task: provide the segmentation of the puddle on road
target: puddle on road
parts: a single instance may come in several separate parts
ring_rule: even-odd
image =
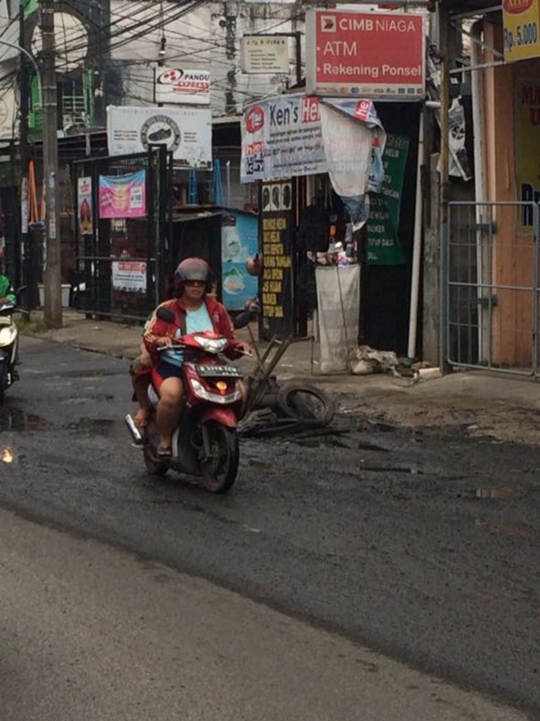
[[[514,491],[507,487],[489,487],[485,488],[477,488],[475,494],[477,499],[481,500],[492,499],[508,499],[514,497]]]
[[[19,410],[13,409],[3,413],[0,417],[0,432],[11,432],[34,431],[46,430],[49,426],[46,420],[42,417],[38,415],[25,413]]]
[[[83,418],[54,425],[40,415],[26,413],[16,409],[12,409],[3,414],[0,418],[0,432],[31,432],[53,430],[59,430],[78,431],[101,436],[110,435],[114,428],[121,423],[115,419],[107,419]]]
[[[82,418],[70,424],[65,428],[72,430],[89,433],[92,435],[96,435],[105,436],[110,435],[113,430],[118,423],[118,421],[114,419],[100,419]]]

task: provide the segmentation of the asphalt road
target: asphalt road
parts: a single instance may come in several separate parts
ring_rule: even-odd
[[[465,428],[443,436],[434,428],[411,431],[366,422],[360,413],[343,414],[338,419],[336,435],[321,438],[243,443],[239,483],[230,497],[214,497],[172,478],[152,479],[146,476],[139,453],[130,446],[121,418],[129,404],[129,382],[124,361],[26,338],[23,344],[23,381],[11,390],[0,417],[0,457],[13,454],[14,463],[0,463],[0,506],[24,517],[129,551],[143,561],[159,562],[176,571],[206,579],[319,628],[329,630],[422,671],[524,709],[531,719],[540,719],[540,650],[538,545],[540,537],[539,492],[540,468],[538,449],[470,437]]]

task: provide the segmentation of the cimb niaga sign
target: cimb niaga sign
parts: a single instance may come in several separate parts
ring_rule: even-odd
[[[424,20],[423,15],[398,12],[365,12],[315,9],[308,12],[306,37],[307,51],[307,92],[320,95],[335,96],[353,96],[373,99],[412,100],[422,100],[425,92],[425,43]]]

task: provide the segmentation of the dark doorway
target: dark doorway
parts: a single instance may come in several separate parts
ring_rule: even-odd
[[[365,270],[364,279],[363,299],[365,311],[364,340],[368,345],[381,350],[393,350],[399,354],[407,353],[411,276],[414,228],[414,217],[416,194],[416,172],[418,149],[418,135],[421,106],[417,103],[377,103],[377,111],[387,133],[409,137],[411,142],[407,163],[403,188],[400,220],[399,239],[405,254],[406,261],[404,265],[386,266],[368,265]],[[421,317],[419,319],[419,330],[422,326]],[[423,341],[419,336],[418,345]]]

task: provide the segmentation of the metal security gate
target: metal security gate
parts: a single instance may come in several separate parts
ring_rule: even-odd
[[[73,284],[75,289],[74,306],[86,314],[105,318],[110,317],[126,320],[143,320],[153,310],[164,295],[163,269],[167,259],[169,245],[172,193],[172,157],[164,147],[156,147],[143,154],[90,159],[74,163],[75,177],[76,221],[75,247],[77,272]]]
[[[441,280],[443,291],[442,308],[443,330],[441,354],[447,365],[457,368],[479,368],[534,377],[538,377],[539,285],[539,206],[534,203],[504,202],[451,202],[449,206],[448,227],[443,243]]]

